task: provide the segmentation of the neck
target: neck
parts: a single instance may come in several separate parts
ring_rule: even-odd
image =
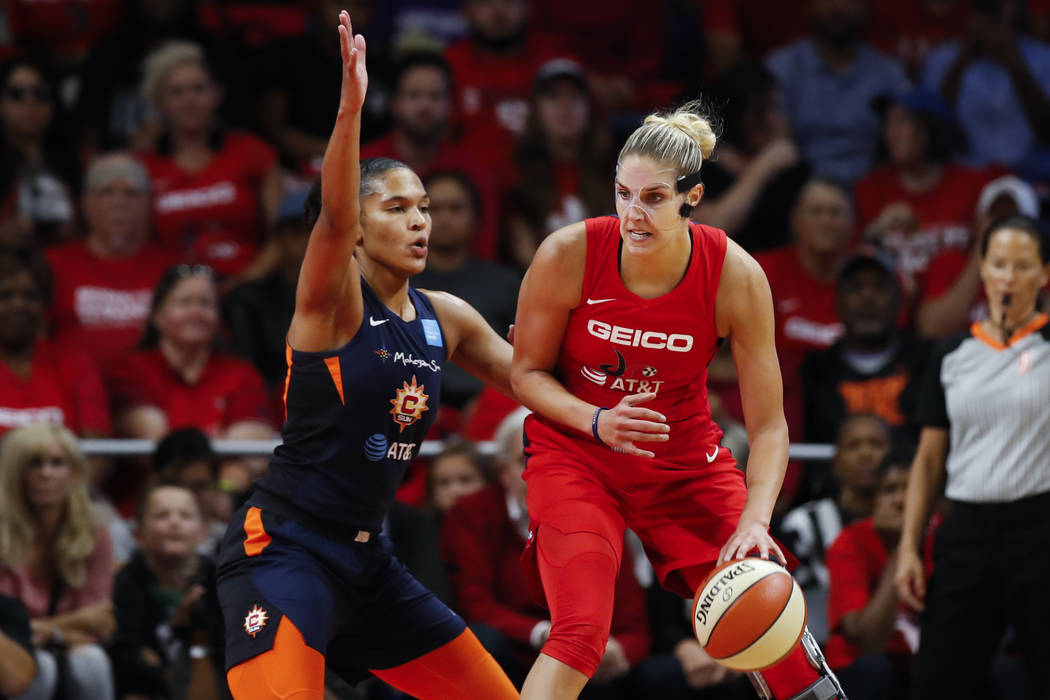
[[[21,153],[26,165],[35,166],[43,163],[43,135],[34,135],[14,137],[15,141],[19,142],[17,148]]]
[[[857,53],[858,46],[856,42],[852,42],[847,44],[835,44],[819,37],[814,37],[814,44],[819,54],[830,67],[837,72],[843,71],[852,65]]]
[[[395,130],[394,135],[395,150],[401,160],[414,170],[419,171],[426,170],[428,165],[436,159],[441,147],[443,139],[439,138],[425,142],[417,141],[409,137],[407,133],[401,130]]]
[[[171,590],[181,590],[187,588],[196,572],[198,560],[195,552],[189,555],[171,556],[166,556],[155,553],[143,551],[149,568],[156,578],[161,587]]]
[[[903,189],[910,192],[925,192],[935,187],[941,180],[943,173],[943,165],[927,162],[923,160],[918,160],[910,163],[900,165],[897,169]]]
[[[868,353],[873,353],[887,349],[891,345],[892,339],[892,329],[881,335],[861,336],[847,333],[843,338],[843,346],[845,350],[853,352]]]
[[[580,141],[578,138],[567,137],[563,138],[548,138],[548,147],[552,157],[557,162],[573,162],[579,159],[580,145]]]
[[[1039,312],[1033,308],[1024,309],[1008,307],[1004,310],[1001,304],[997,303],[990,306],[989,318],[982,322],[986,332],[993,337],[1007,343],[1015,333],[1033,320]]]
[[[802,246],[796,246],[799,259],[804,271],[812,278],[821,282],[830,282],[836,278],[843,255],[840,251],[822,251],[810,249]]]
[[[844,510],[856,516],[865,517],[871,514],[874,503],[874,493],[871,491],[847,487],[843,487],[838,502],[840,507]]]
[[[438,271],[445,272],[452,272],[460,269],[470,260],[470,249],[466,246],[459,246],[441,249],[432,245],[428,252],[427,263],[427,268]]]
[[[382,303],[396,314],[404,318],[411,315],[411,305],[408,294],[408,279],[376,263],[364,255],[359,255],[358,260],[362,276]]]
[[[125,250],[116,250],[105,245],[102,241],[101,236],[95,235],[89,235],[85,242],[89,250],[99,257],[106,259],[119,259],[132,257],[137,254],[144,244],[144,239],[137,240]]]
[[[54,542],[57,536],[62,523],[65,509],[63,505],[58,506],[51,506],[35,510],[37,526],[37,542],[45,547],[50,547]]]
[[[171,138],[173,151],[210,150],[209,141],[209,131],[206,129],[195,130],[173,129],[171,133]]]
[[[172,369],[187,382],[192,384],[199,380],[210,357],[211,349],[208,344],[180,344],[162,336],[158,344],[161,353]]]
[[[628,289],[644,298],[652,298],[668,292],[680,282],[689,266],[691,249],[691,237],[687,220],[683,222],[669,243],[653,255],[642,258],[628,253],[628,247],[624,246],[620,265],[623,282]]]
[[[20,373],[20,369],[28,369],[27,365],[31,363],[36,342],[36,336],[29,338],[27,342],[13,344],[4,346],[0,345],[0,362],[11,367]]]

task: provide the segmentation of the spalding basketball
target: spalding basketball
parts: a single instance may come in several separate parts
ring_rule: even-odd
[[[800,639],[805,627],[807,614],[805,600],[800,587],[787,570],[779,563],[757,558],[748,558],[728,562],[714,570],[696,592],[692,608],[692,623],[697,639],[710,656],[729,668],[741,671],[759,671],[774,665],[786,656]]]

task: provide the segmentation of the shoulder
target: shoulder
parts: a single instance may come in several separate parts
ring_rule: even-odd
[[[944,358],[959,348],[963,342],[973,337],[973,333],[971,329],[966,329],[939,341],[933,346],[932,357],[935,361],[943,361]]]
[[[452,66],[454,71],[461,70],[468,67],[469,61],[472,55],[472,51],[469,39],[464,38],[453,43],[445,50],[444,57],[448,63]]]
[[[254,366],[248,361],[230,354],[222,353],[215,353],[209,358],[208,363],[210,369],[219,373],[229,375],[241,377],[257,377],[258,373]]]
[[[766,60],[767,66],[778,78],[783,79],[788,71],[796,67],[791,64],[813,57],[814,53],[811,41],[807,39],[800,39],[772,52]]]
[[[828,549],[829,556],[835,553],[844,554],[852,554],[866,549],[872,537],[877,537],[874,528],[872,518],[867,517],[845,526],[840,532]]]
[[[550,266],[565,270],[580,268],[581,272],[586,258],[589,231],[599,232],[608,229],[611,223],[618,221],[613,217],[601,217],[575,223],[557,230],[546,237],[539,247],[533,261],[533,266],[539,264],[545,267]]]
[[[727,239],[726,253],[722,276],[723,280],[732,285],[746,285],[750,288],[754,285],[764,285],[768,287],[768,282],[762,265],[738,244],[731,239]]]
[[[793,247],[789,245],[757,253],[752,257],[767,274],[784,264],[789,262],[794,253]]]
[[[251,133],[239,131],[228,131],[225,136],[222,151],[231,158],[243,159],[242,164],[246,166],[257,164],[260,160],[265,163],[276,158],[276,152],[269,144]]]
[[[934,84],[948,67],[958,53],[960,46],[959,41],[948,41],[935,48],[928,54],[922,69],[923,82],[929,87],[936,88],[940,86]]]
[[[84,241],[80,240],[74,240],[60,245],[49,248],[44,251],[44,255],[51,267],[66,264],[72,261],[78,261],[87,257],[88,251],[87,247]]]

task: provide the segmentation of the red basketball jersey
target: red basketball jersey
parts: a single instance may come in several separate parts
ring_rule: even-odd
[[[586,219],[587,239],[586,268],[580,303],[570,314],[555,373],[573,395],[599,406],[613,407],[627,394],[654,391],[658,397],[643,405],[665,415],[671,430],[667,443],[647,442],[638,444],[664,460],[689,455],[691,464],[707,446],[718,445],[723,432],[711,419],[706,387],[707,367],[717,349],[719,340],[715,324],[715,302],[727,245],[726,234],[721,230],[691,222],[692,254],[685,276],[672,291],[652,299],[644,299],[627,290],[619,274],[620,220],[614,217]]]

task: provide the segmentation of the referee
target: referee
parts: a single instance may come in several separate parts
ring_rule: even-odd
[[[1033,220],[1018,215],[992,224],[981,241],[981,276],[991,316],[938,346],[927,371],[919,403],[920,442],[909,480],[896,580],[901,600],[921,612],[921,633],[916,672],[917,696],[923,700],[976,700],[1007,625],[1012,625],[1023,655],[1028,699],[1050,699],[1050,686],[1045,676],[1050,653],[1050,388],[1050,327],[1047,315],[1037,311],[1037,299],[1050,277],[1046,240]],[[935,536],[933,573],[927,591],[918,549],[925,525],[943,486],[952,508]]]

